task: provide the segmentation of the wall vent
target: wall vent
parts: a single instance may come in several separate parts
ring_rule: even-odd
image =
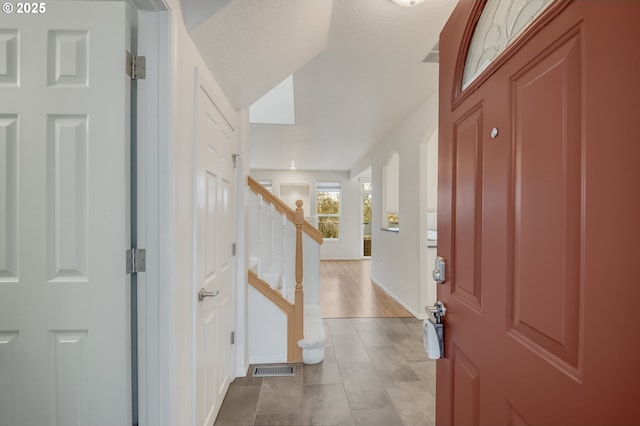
[[[252,375],[254,377],[274,377],[291,376],[295,376],[295,366],[283,365],[266,365],[264,366],[254,367]]]

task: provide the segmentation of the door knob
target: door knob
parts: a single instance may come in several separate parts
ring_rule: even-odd
[[[198,299],[200,302],[206,297],[214,297],[218,295],[219,294],[219,290],[218,290],[211,292],[206,291],[203,287],[199,291],[198,295]]]
[[[446,314],[446,308],[443,302],[439,301],[437,301],[434,305],[426,306],[425,309],[426,310],[428,314],[432,315],[436,321],[436,323],[442,323],[442,318],[444,318]]]

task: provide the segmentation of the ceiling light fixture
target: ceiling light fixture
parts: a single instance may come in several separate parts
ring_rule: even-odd
[[[415,6],[423,2],[425,0],[392,0],[394,3],[400,6],[406,7],[410,7]]]

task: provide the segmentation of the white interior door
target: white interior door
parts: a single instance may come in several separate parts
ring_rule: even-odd
[[[196,251],[195,296],[201,289],[211,295],[197,301],[196,316],[196,369],[195,373],[196,393],[196,425],[201,426],[211,426],[214,421],[232,377],[233,365],[231,334],[233,323],[233,303],[232,282],[235,278],[232,248],[235,226],[234,174],[231,155],[235,152],[236,134],[217,107],[205,86],[200,82],[196,86],[197,109],[196,114],[196,212],[197,216],[195,233]]]
[[[129,81],[125,73],[125,54],[129,41],[129,8],[120,2],[47,2],[40,14],[0,14],[0,425],[124,425],[131,424],[129,282],[123,257],[129,241]]]

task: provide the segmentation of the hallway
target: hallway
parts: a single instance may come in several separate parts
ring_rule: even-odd
[[[296,377],[237,378],[230,387],[215,425],[327,425],[406,426],[433,425],[435,410],[435,362],[427,358],[422,349],[422,322],[414,318],[353,318],[349,319],[324,319],[327,338],[326,356],[323,363],[315,365],[296,365]]]
[[[321,265],[321,303],[327,344],[324,362],[314,365],[297,364],[295,377],[251,377],[252,367],[245,378],[236,378],[231,385],[221,408],[215,425],[302,425],[425,426],[434,424],[435,406],[435,362],[427,358],[423,350],[421,322],[370,281],[371,260],[322,260]]]
[[[371,260],[322,260],[320,268],[321,280],[321,308],[323,318],[332,318],[411,317],[414,316],[371,281]]]

